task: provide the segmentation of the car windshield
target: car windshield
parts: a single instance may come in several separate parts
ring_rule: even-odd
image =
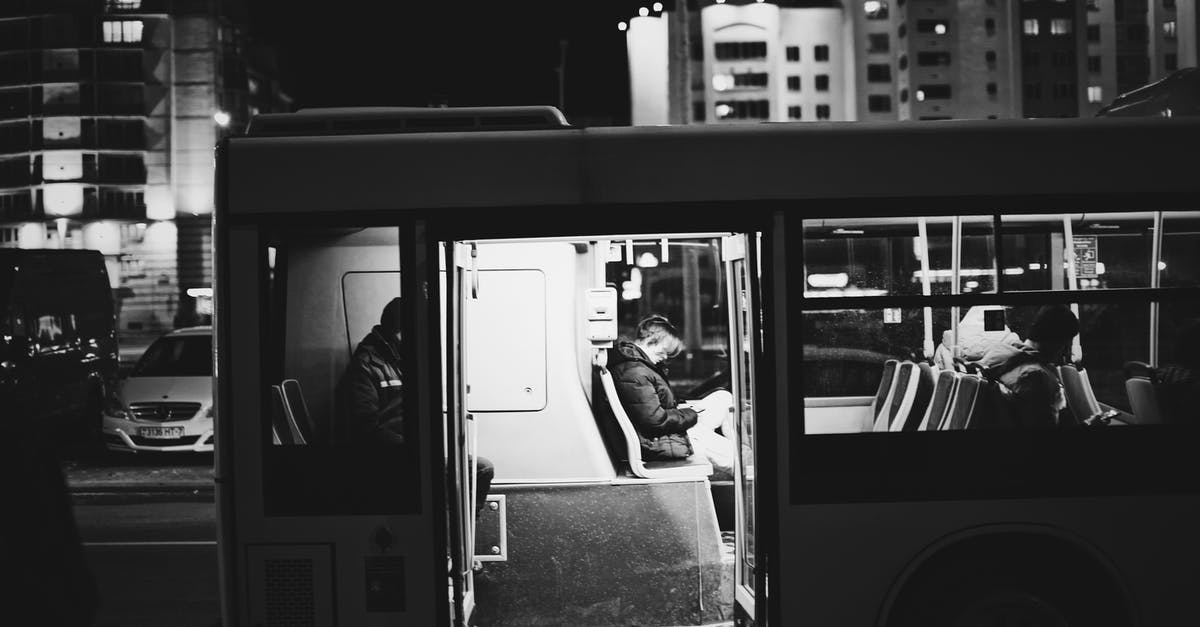
[[[160,338],[151,345],[133,370],[132,377],[204,376],[212,376],[212,337],[207,335],[195,335],[193,336],[176,336]]]

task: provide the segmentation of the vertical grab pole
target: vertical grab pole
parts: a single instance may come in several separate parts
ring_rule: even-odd
[[[951,295],[958,295],[960,291],[961,250],[962,230],[961,216],[956,214],[953,218],[952,224]],[[958,330],[960,318],[960,308],[955,304],[951,309],[951,333],[954,357],[959,357],[959,343]]]
[[[1157,210],[1154,215],[1150,278],[1150,287],[1156,289],[1161,287],[1160,266],[1164,225],[1164,218],[1162,210]],[[1160,303],[1156,300],[1152,300],[1150,304],[1149,361],[1150,365],[1155,367],[1159,366],[1159,328],[1158,321],[1160,313]]]
[[[929,250],[927,228],[927,219],[919,216],[918,225],[919,251],[921,259],[921,270],[922,296],[931,296]],[[931,359],[934,353],[934,344],[932,321],[932,308],[926,305],[923,309],[924,325],[924,334],[923,351],[926,359]]]
[[[1068,274],[1067,280],[1068,291],[1078,291],[1078,283],[1076,262],[1074,250],[1074,237],[1070,214],[1064,213],[1062,217],[1064,232],[1064,253]],[[1078,363],[1082,360],[1082,349],[1078,333],[1072,340],[1071,353],[1072,361]],[[1070,308],[1077,318],[1079,317],[1079,303],[1071,303]]]

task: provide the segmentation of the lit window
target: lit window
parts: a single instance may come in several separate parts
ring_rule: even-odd
[[[829,45],[818,45],[814,47],[814,61],[829,61]]]
[[[729,74],[715,74],[712,79],[712,86],[715,91],[724,91],[733,88],[733,76]]]
[[[1030,36],[1035,36],[1039,34],[1039,25],[1037,19],[1025,19],[1023,22],[1023,34]]]
[[[885,19],[888,17],[888,6],[886,1],[882,0],[865,0],[863,6],[867,18],[872,20]]]
[[[798,105],[788,106],[788,118],[794,120],[798,120],[802,119],[802,107]]]
[[[1176,22],[1173,20],[1170,21],[1167,21],[1162,24],[1163,34],[1166,39],[1176,39]]]
[[[109,10],[132,10],[141,8],[141,0],[106,0],[106,8]]]
[[[1072,33],[1072,20],[1065,18],[1057,18],[1051,20],[1051,34],[1056,35],[1064,35]]]
[[[949,99],[952,97],[951,86],[948,84],[930,84],[926,85],[920,85],[917,94],[917,100],[922,101],[929,99]]]
[[[945,20],[917,20],[917,32],[922,33],[940,35],[945,35],[948,31],[948,22]]]
[[[824,92],[829,90],[829,76],[825,74],[819,74],[814,77],[814,86],[817,92]]]
[[[126,20],[122,21],[103,21],[103,41],[107,43],[136,43],[142,41],[142,37],[143,25],[141,21],[135,20]]]
[[[829,105],[825,104],[816,105],[816,116],[818,120],[826,120],[830,119],[831,115],[831,109]]]
[[[1088,86],[1087,91],[1088,103],[1099,103],[1103,101],[1102,92],[1102,86]]]

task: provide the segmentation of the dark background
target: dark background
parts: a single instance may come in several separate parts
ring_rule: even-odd
[[[390,2],[351,0],[323,3],[297,3],[292,0],[245,0],[253,37],[278,51],[282,79],[297,108],[333,106],[426,106],[443,103],[453,106],[557,104],[560,40],[567,40],[564,107],[569,120],[578,123],[629,123],[629,94],[625,36],[616,25],[637,15],[639,6],[651,7],[653,1],[607,0],[593,2],[533,0],[516,2]]]

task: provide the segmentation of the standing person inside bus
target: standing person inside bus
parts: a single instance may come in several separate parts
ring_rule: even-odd
[[[988,345],[979,359],[974,362],[982,367],[984,376],[1004,386],[1003,395],[1007,402],[1005,409],[1018,427],[1051,427],[1060,425],[1060,411],[1066,407],[1065,395],[1055,367],[1070,350],[1072,341],[1079,331],[1079,321],[1070,308],[1064,305],[1043,307],[1039,310],[1024,341],[996,342]]]
[[[406,446],[405,425],[402,406],[403,394],[401,348],[401,299],[397,297],[390,300],[383,309],[380,320],[357,346],[337,388],[339,414],[337,423],[332,430],[334,442],[364,445],[376,445],[380,444],[402,447]],[[494,473],[494,466],[487,458],[476,457],[477,494],[476,499],[476,512],[482,510]]]
[[[620,401],[639,435],[643,457],[647,461],[687,458],[694,453],[701,453],[717,470],[732,473],[735,451],[734,440],[715,433],[714,429],[722,424],[725,415],[715,408],[702,406],[695,409],[678,404],[666,378],[667,372],[662,362],[679,354],[683,346],[679,331],[663,316],[653,315],[638,323],[634,340],[622,339],[610,351],[607,362]]]

